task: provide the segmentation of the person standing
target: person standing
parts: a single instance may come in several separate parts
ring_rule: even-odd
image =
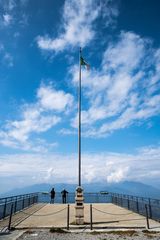
[[[54,203],[55,193],[55,191],[53,187],[50,193],[51,195],[51,199],[50,203]]]
[[[61,191],[62,197],[62,203],[65,204],[66,202],[66,197],[67,199],[68,190],[67,192],[64,188],[62,192]]]

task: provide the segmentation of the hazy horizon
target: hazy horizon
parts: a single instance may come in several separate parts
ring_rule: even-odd
[[[156,186],[148,183],[148,184],[142,182],[130,181],[121,181],[123,182],[113,183],[95,182],[89,182],[91,183],[86,182],[82,183],[82,187],[84,188],[84,192],[89,192],[88,191],[88,190],[86,191],[86,186],[92,189],[92,192],[109,191],[107,187],[111,188],[120,187],[124,186],[126,187],[124,191],[127,191],[123,193],[126,194],[129,190],[130,189],[131,191],[133,190],[126,186],[131,184],[136,185],[137,189],[137,191],[141,191],[140,190],[139,188],[143,188],[143,184],[145,188],[147,186],[152,188],[153,187],[155,191],[157,189],[159,193],[160,194],[160,190],[159,186]],[[3,194],[6,194],[14,192],[15,192],[16,196],[18,194],[20,194],[20,192],[26,189],[30,189],[30,193],[32,188],[36,189],[33,191],[39,191],[38,189],[39,187],[43,187],[43,189],[41,189],[41,192],[46,191],[45,187],[48,186],[50,186],[51,187],[47,190],[50,191],[50,188],[54,187],[57,192],[57,186],[60,192],[61,191],[59,188],[61,185],[61,189],[68,187],[78,186],[78,184],[76,183],[68,183],[60,182],[56,183],[50,182],[41,182],[36,184],[27,185],[16,187],[12,187],[9,189],[7,189],[4,191],[1,190],[0,195],[7,196]],[[73,189],[73,193],[75,190],[76,189]],[[96,189],[94,188],[96,185]],[[103,185],[103,189],[101,188]],[[134,195],[134,193],[131,194]],[[152,197],[152,196],[153,195],[149,196]],[[148,190],[150,190],[149,188]],[[160,196],[159,194],[159,198]]]

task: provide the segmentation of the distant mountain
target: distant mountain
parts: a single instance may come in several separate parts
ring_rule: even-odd
[[[158,189],[152,186],[138,182],[128,181],[124,181],[124,182],[108,184],[104,183],[99,183],[85,184],[84,187],[86,192],[90,191],[92,192],[107,191],[112,192],[125,194],[139,196],[154,198],[160,198],[160,189]]]
[[[160,198],[160,189],[157,188],[149,185],[138,182],[132,182],[126,181],[118,184],[120,189],[119,190],[120,193],[128,192],[128,194],[140,196],[155,198]],[[113,187],[115,186],[113,185],[112,185]]]
[[[74,192],[75,190],[77,185],[75,184],[71,184],[59,183],[52,185],[54,184],[44,183],[40,183],[42,184],[38,184],[27,186],[22,188],[18,188],[14,189],[2,194],[0,194],[1,198],[3,196],[8,196],[22,194],[38,192],[50,192],[52,187],[54,187],[56,192],[60,192],[61,191],[65,188],[66,189],[70,192]]]
[[[152,186],[148,185],[138,182],[125,181],[119,183],[109,184],[100,182],[94,183],[83,184],[84,191],[87,192],[95,192],[106,191],[118,193],[147,197],[154,198],[160,198],[160,190]],[[75,190],[77,186],[76,184],[72,184],[58,183],[54,184],[40,183],[42,184],[37,184],[21,188],[14,189],[10,191],[0,195],[1,197],[4,196],[8,196],[22,194],[34,192],[50,192],[51,188],[54,187],[56,192],[61,192],[63,188],[67,189],[67,191],[71,192],[75,192]]]

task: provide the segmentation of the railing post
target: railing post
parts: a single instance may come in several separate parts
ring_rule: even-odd
[[[138,214],[139,212],[139,208],[138,197],[136,198],[137,202],[136,200],[137,209]]]
[[[5,202],[3,213],[3,218],[5,218],[6,212],[7,199],[6,197]]]
[[[145,204],[146,216],[147,229],[149,229],[149,222],[148,213],[147,204]]]
[[[35,202],[38,203],[38,195],[37,193],[36,200]]]
[[[100,202],[99,201],[99,197],[97,192],[95,196],[96,200],[96,203]]]
[[[120,194],[118,194],[118,204],[120,207],[121,203]]]
[[[33,194],[32,201],[33,206],[34,204],[34,196]]]
[[[123,207],[123,195],[121,195],[120,198],[120,206]]]
[[[14,209],[14,214],[16,212],[17,208],[17,195],[16,197]]]
[[[117,205],[119,205],[119,194],[117,194]]]
[[[149,213],[151,219],[152,217],[152,211],[150,197],[149,199]]]
[[[24,206],[25,196],[23,196],[23,200],[22,209],[24,209]]]
[[[70,205],[68,203],[67,210],[67,230],[69,230],[69,225],[70,211]]]
[[[129,196],[127,200],[128,204],[128,211],[130,208],[130,203]]]
[[[90,204],[90,230],[94,229],[93,228],[92,217],[92,204]]]
[[[114,196],[115,195],[111,194],[111,203],[114,203]]]
[[[10,215],[9,219],[8,230],[12,229],[11,228],[11,224],[13,211],[13,204],[12,202]]]

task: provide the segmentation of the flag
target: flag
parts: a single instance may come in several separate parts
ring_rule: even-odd
[[[87,70],[90,70],[90,65],[82,58],[84,57],[80,57],[80,64],[86,66]]]

